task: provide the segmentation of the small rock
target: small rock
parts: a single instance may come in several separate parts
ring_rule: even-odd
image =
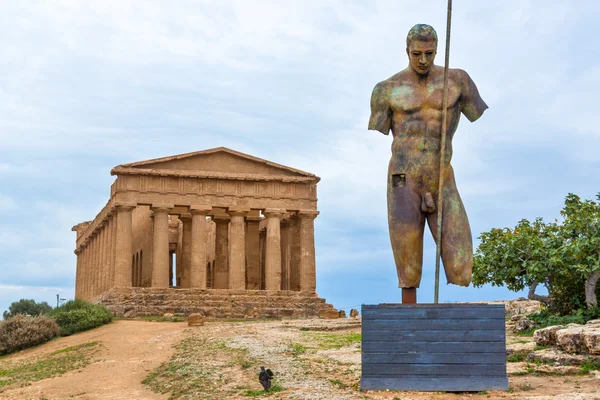
[[[359,316],[359,311],[356,309],[351,309],[350,313],[350,317],[353,318],[355,318]]]
[[[596,320],[591,320],[586,323],[586,326],[599,327],[600,327],[600,319],[594,319]]]
[[[131,310],[126,311],[123,315],[124,318],[133,318],[137,317],[137,313],[136,310],[131,309]]]
[[[571,366],[559,366],[543,365],[539,365],[534,368],[534,372],[545,373],[559,373],[563,375],[577,375],[581,373],[581,369],[579,367]]]
[[[588,353],[595,355],[600,355],[600,325],[598,325],[598,328],[590,328],[584,329],[583,334],[583,340]]]
[[[345,310],[340,310],[338,314],[339,318],[345,318],[347,317],[346,314]]]
[[[537,324],[535,321],[531,321],[528,317],[524,317],[519,320],[518,320],[513,328],[513,332],[522,332],[534,329]]]
[[[556,342],[559,348],[566,352],[571,353],[580,353],[585,351],[586,347],[583,338],[583,328],[576,328],[571,328],[561,329],[556,332]]]
[[[168,318],[173,318],[174,316],[174,314],[172,313],[165,313],[161,316]]]
[[[524,317],[526,316],[519,314],[515,315],[513,315],[510,319],[510,320],[515,322],[520,320]]]
[[[339,318],[339,314],[337,310],[333,308],[325,310],[322,310],[319,314],[319,316],[324,319],[337,319]]]
[[[201,314],[195,313],[188,315],[188,326],[203,326],[204,324],[204,316]]]
[[[540,361],[540,362],[553,364],[558,365],[581,365],[587,360],[588,356],[586,355],[579,355],[566,353],[559,350],[555,348],[548,348],[548,349],[536,351],[531,353],[527,357],[527,361],[534,362]]]
[[[556,326],[551,326],[546,328],[540,329],[535,331],[533,337],[537,345],[543,346],[556,345],[556,332],[567,327],[560,325]]]

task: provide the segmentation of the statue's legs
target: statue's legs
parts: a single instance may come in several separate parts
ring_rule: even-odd
[[[400,288],[419,288],[422,272],[423,244],[423,238],[425,222],[425,214],[421,211],[422,198],[414,186],[414,176],[405,176],[401,177],[388,174],[388,217],[390,238],[396,265]]]
[[[473,248],[471,231],[465,209],[457,189],[452,168],[448,167],[444,183],[444,191],[442,225],[442,248],[441,255],[448,283],[467,287],[470,283],[472,274],[473,256]],[[435,212],[427,215],[427,219],[429,227],[435,240],[437,233],[437,209]],[[434,195],[436,204],[438,200]]]

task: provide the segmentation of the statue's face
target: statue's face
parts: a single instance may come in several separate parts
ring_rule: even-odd
[[[436,53],[436,42],[432,40],[430,41],[424,41],[412,40],[407,49],[410,67],[416,72],[421,75],[427,75],[432,67]]]

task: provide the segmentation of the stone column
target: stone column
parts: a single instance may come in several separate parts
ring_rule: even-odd
[[[213,289],[227,289],[229,281],[228,248],[229,250],[229,226],[230,216],[226,214],[213,215],[213,218],[216,224],[216,234],[215,263],[213,277]]]
[[[151,208],[153,212],[153,241],[152,274],[152,287],[165,288],[169,288],[169,231],[168,216],[169,212],[174,206],[170,204],[153,204]]]
[[[298,216],[300,219],[300,227],[299,231],[300,235],[300,290],[314,292],[316,291],[316,265],[315,254],[314,231],[314,220],[319,213],[318,211],[302,210],[298,212]]]
[[[81,247],[77,249],[76,248],[74,252],[76,256],[76,268],[75,289],[75,299],[81,299],[80,291],[81,287],[79,282],[81,278],[82,274],[82,257],[83,259],[82,253],[82,249]]]
[[[227,212],[231,217],[230,229],[229,258],[229,289],[238,290],[245,290],[246,287],[245,282],[246,263],[245,246],[245,224],[244,219],[249,211],[248,209],[232,208]]]
[[[290,220],[291,227],[290,230],[290,239],[291,243],[290,248],[290,290],[296,291],[300,290],[300,246],[300,224],[298,216],[293,216]]]
[[[191,255],[190,278],[190,288],[207,289],[206,274],[206,256],[207,252],[206,248],[207,234],[207,215],[211,208],[210,206],[198,205],[191,205],[190,210],[192,215],[191,232]]]
[[[115,287],[116,265],[117,241],[117,213],[115,208],[111,213],[112,222],[111,235],[111,268],[109,278],[109,287]]]
[[[290,233],[291,233],[289,220],[282,220],[280,226],[281,231],[280,234],[281,252],[281,256],[282,264],[281,262],[282,277],[281,290],[290,290],[290,267],[291,263],[290,250]]]
[[[266,246],[265,279],[265,289],[273,291],[281,289],[281,249],[280,226],[281,219],[285,212],[285,209],[266,209],[263,213],[267,219]]]
[[[101,228],[99,232],[99,236],[100,264],[98,272],[98,294],[103,293],[105,289],[104,285],[107,254],[105,245],[106,243],[106,222],[102,221],[100,225]]]
[[[246,274],[247,278],[246,287],[249,290],[259,290],[261,278],[260,271],[261,271],[260,264],[260,238],[259,225],[262,218],[259,216],[246,216],[246,257],[247,269]]]
[[[132,253],[132,212],[136,206],[135,203],[126,203],[116,205],[117,218],[115,250],[115,281],[114,285],[117,287],[132,287],[131,275],[132,275],[131,261]]]
[[[80,291],[82,299],[87,299],[87,278],[89,262],[89,238],[86,238],[82,244],[83,250],[83,265],[82,274],[80,282],[81,286],[81,290]]]
[[[112,278],[113,264],[114,256],[113,237],[113,233],[114,217],[111,210],[107,217],[107,225],[106,229],[107,233],[107,260],[105,282],[105,287],[108,291],[113,285],[114,279]]]
[[[97,293],[97,283],[99,260],[99,256],[98,245],[99,237],[98,228],[95,228],[92,233],[93,237],[92,238],[92,247],[93,267],[91,277],[91,298],[95,297]]]
[[[192,241],[192,214],[181,214],[179,218],[182,222],[182,255],[181,259],[182,265],[181,288],[190,288],[190,271],[191,267],[192,247],[191,241]]]

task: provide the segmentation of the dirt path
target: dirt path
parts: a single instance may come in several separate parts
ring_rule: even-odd
[[[0,399],[60,400],[65,399],[168,399],[169,394],[160,395],[147,389],[141,382],[150,375],[158,376],[154,387],[166,391],[176,391],[182,399],[242,399],[255,398],[247,392],[261,389],[257,379],[258,369],[262,364],[273,370],[283,391],[272,394],[271,399],[339,400],[372,399],[397,400],[435,400],[474,399],[589,400],[600,399],[600,372],[587,375],[560,376],[556,375],[545,376],[535,373],[523,373],[525,363],[509,363],[510,392],[469,393],[363,392],[359,390],[360,374],[360,328],[358,321],[346,320],[306,320],[259,322],[208,322],[202,327],[190,328],[184,323],[133,321],[119,321],[97,329],[70,337],[57,339],[45,345],[18,353],[0,360],[23,361],[45,356],[67,347],[96,341],[100,343],[91,363],[84,368],[68,372],[61,376],[33,382],[30,386],[7,390],[0,394]],[[167,373],[163,376],[157,367],[167,361]],[[510,337],[511,341],[523,342],[523,338]]]
[[[173,353],[173,344],[178,341],[187,324],[183,323],[157,323],[142,321],[117,321],[108,325],[72,336],[56,339],[45,345],[18,353],[2,360],[22,360],[47,355],[67,347],[96,341],[100,343],[99,352],[95,354],[91,364],[80,371],[74,370],[60,376],[35,382],[26,387],[8,390],[0,394],[0,399],[16,399],[20,400],[31,399],[39,400],[44,398],[49,400],[66,399],[78,399],[82,400],[103,399],[115,400],[120,399],[167,399],[169,395],[158,395],[144,388],[141,382],[149,373],[161,363],[168,360]]]

